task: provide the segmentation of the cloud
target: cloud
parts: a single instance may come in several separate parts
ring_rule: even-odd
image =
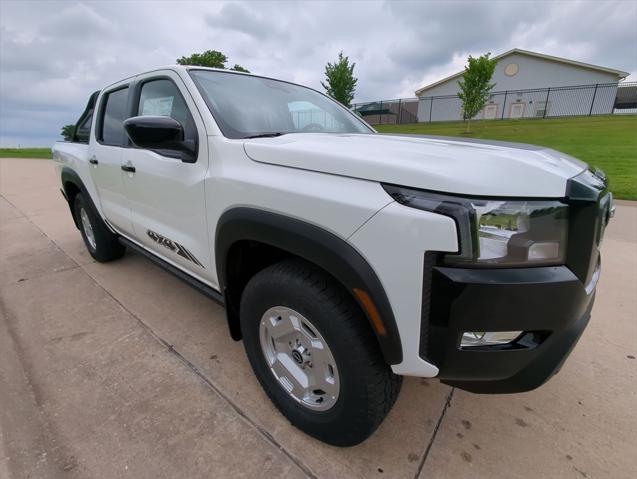
[[[214,48],[228,55],[230,64],[239,63],[253,72],[297,82],[320,89],[325,65],[342,51],[355,63],[358,81],[357,101],[411,97],[417,88],[462,70],[468,54],[499,53],[517,47],[637,73],[637,30],[634,26],[637,10],[636,2],[499,2],[470,1],[386,2],[200,2],[16,1],[0,0],[0,145],[48,145],[58,138],[61,126],[77,120],[91,92],[136,73],[173,63],[177,57]]]
[[[219,29],[219,28],[241,33],[255,40],[260,41],[268,38],[275,37],[279,40],[285,39],[288,35],[284,25],[280,25],[265,15],[253,9],[238,3],[230,3],[222,6],[218,13],[206,15],[205,19],[207,24],[212,28]],[[285,18],[278,18],[279,22]]]

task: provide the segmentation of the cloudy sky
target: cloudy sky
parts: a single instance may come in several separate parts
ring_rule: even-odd
[[[239,63],[253,72],[319,87],[325,63],[335,59],[340,49],[355,62],[359,84],[355,101],[411,97],[416,89],[462,69],[468,54],[499,53],[517,47],[627,71],[637,81],[637,0],[602,1],[513,1],[327,2],[276,2],[62,1],[39,2],[0,0],[0,146],[47,146],[57,139],[62,125],[75,122],[91,92],[127,76],[162,65],[173,64],[177,57],[214,48],[227,54],[230,64]]]

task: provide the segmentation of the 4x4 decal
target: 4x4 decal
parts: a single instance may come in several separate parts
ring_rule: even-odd
[[[195,256],[186,248],[182,245],[170,239],[151,230],[147,230],[147,234],[152,240],[182,257],[188,260],[205,269],[205,268]]]

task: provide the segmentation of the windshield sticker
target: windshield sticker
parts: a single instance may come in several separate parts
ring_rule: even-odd
[[[173,96],[169,97],[155,98],[144,100],[141,115],[146,116],[171,116],[174,97]]]

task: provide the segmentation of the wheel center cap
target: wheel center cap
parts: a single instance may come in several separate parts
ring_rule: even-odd
[[[292,357],[298,364],[302,364],[303,362],[303,358],[301,353],[297,350],[293,350],[292,353]]]

